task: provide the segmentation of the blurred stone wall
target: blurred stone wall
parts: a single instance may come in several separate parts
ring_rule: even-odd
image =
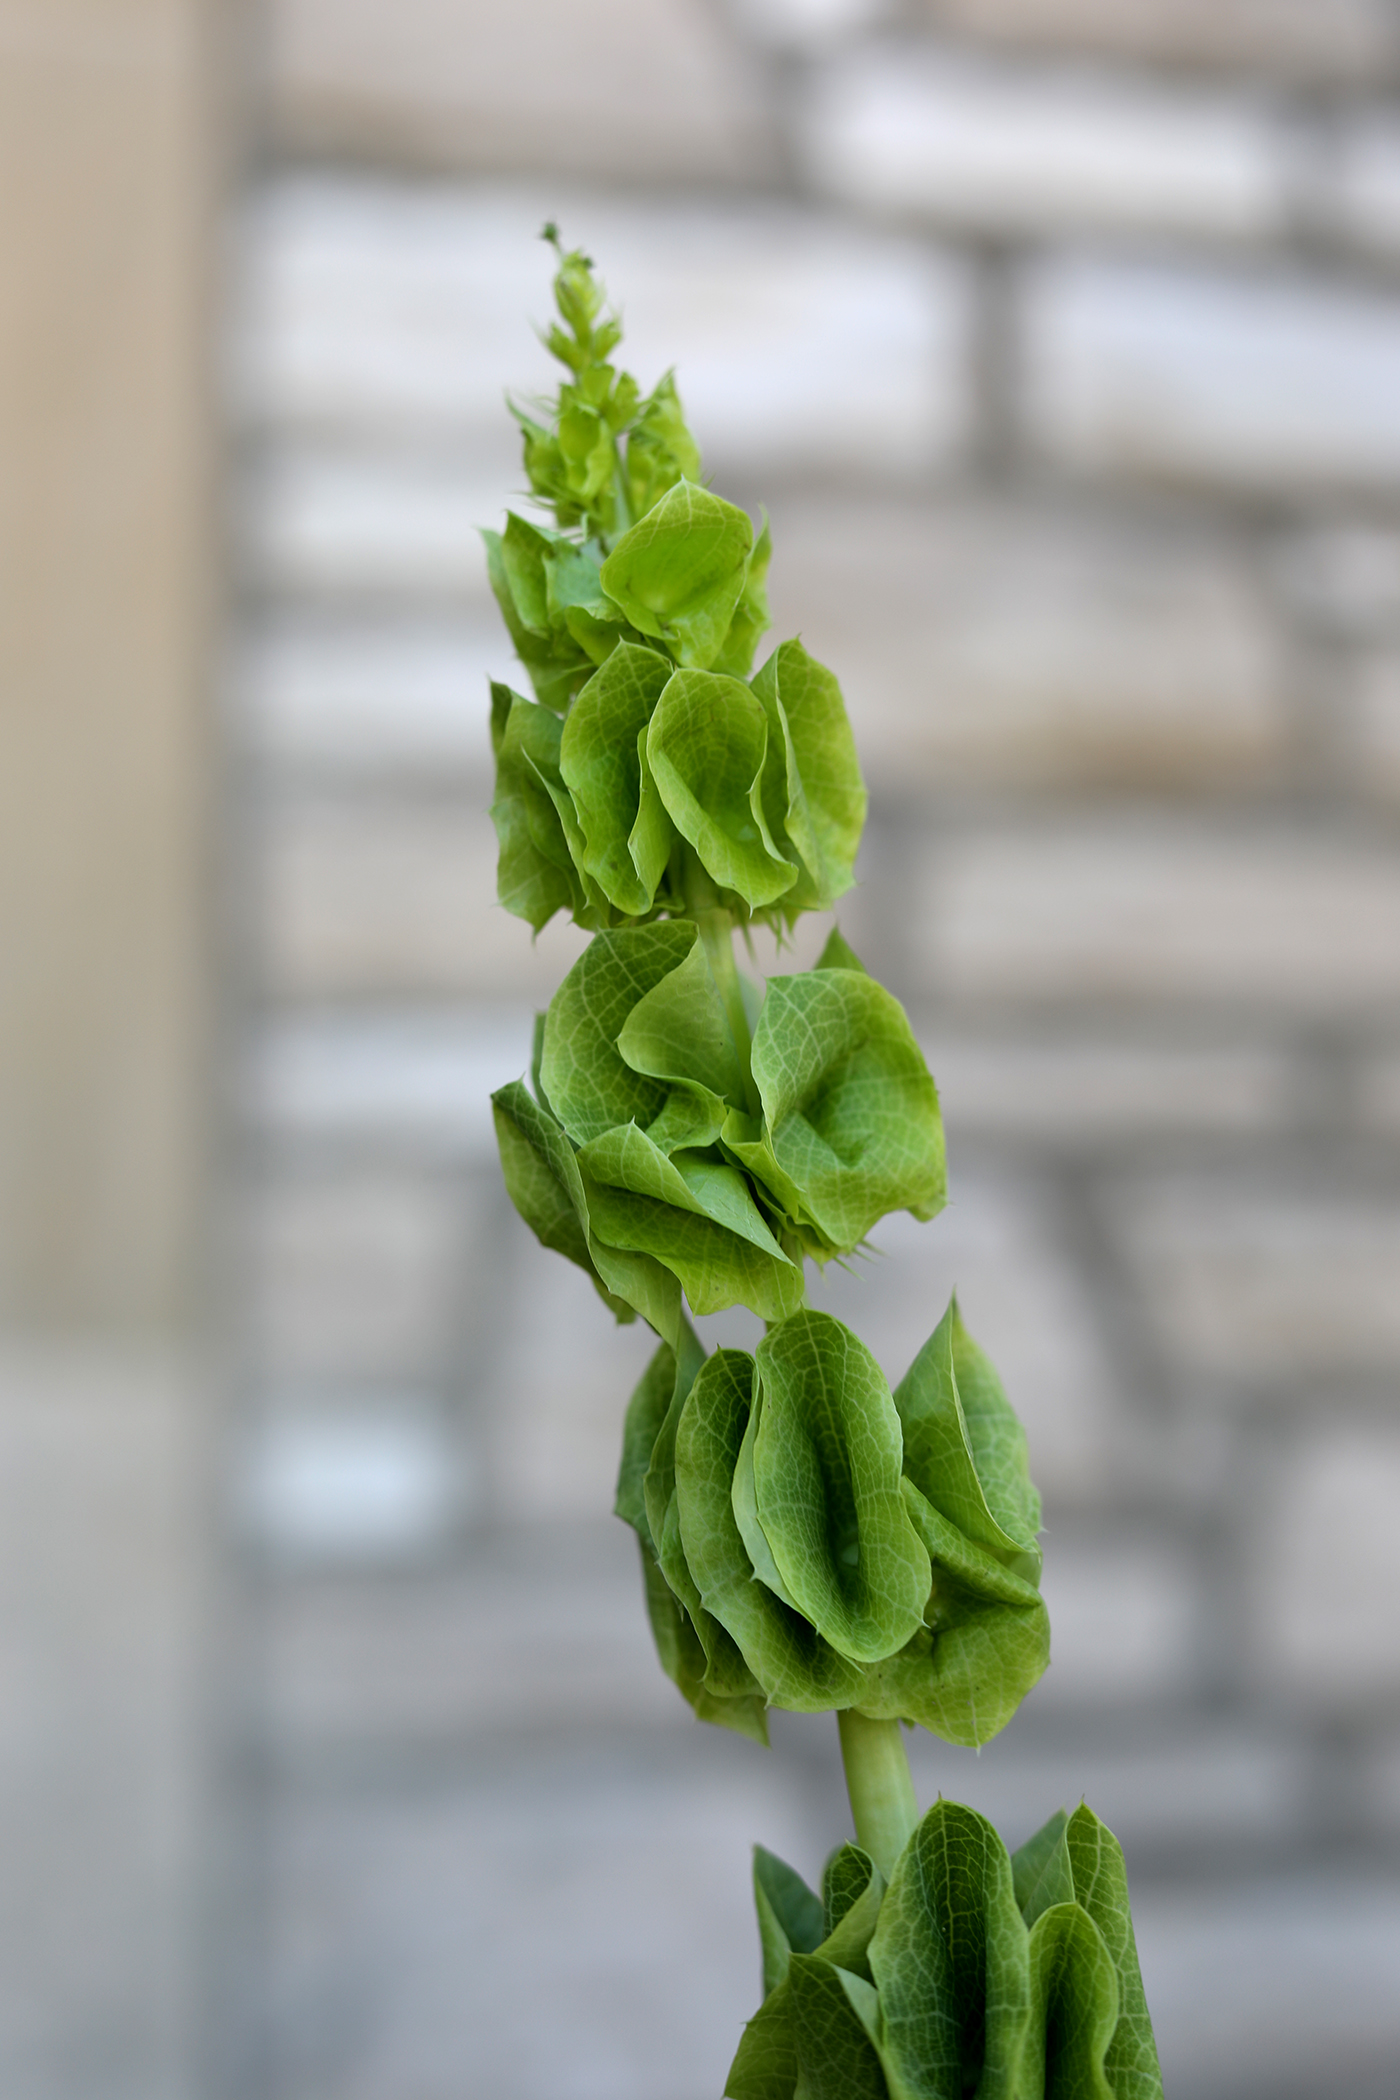
[[[211,872],[208,765],[215,556],[212,240],[227,137],[214,57],[223,7],[211,0],[4,0],[0,7],[0,1041],[0,1855],[0,2089],[19,2100],[186,2100],[195,2071],[200,1743],[196,1620],[204,1586],[202,1392],[192,1347],[200,1290]]]
[[[1382,0],[714,0],[516,0],[276,0],[267,37],[267,157],[241,217],[233,356],[243,608],[226,712],[238,783],[240,1521],[252,1568],[236,1733],[252,1869],[229,1925],[231,2082],[291,2100],[490,2092],[494,2100],[713,2094],[755,1991],[744,1854],[758,1837],[812,1872],[846,1826],[829,1727],[780,1724],[773,1756],[691,1725],[651,1660],[625,1534],[605,1524],[623,1399],[646,1354],[515,1221],[499,1189],[483,1095],[524,1064],[530,1021],[579,943],[493,912],[483,675],[511,673],[474,538],[518,482],[501,388],[541,384],[549,257],[531,238],[547,211],[599,258],[644,381],[672,361],[718,488],[773,515],[775,623],[839,670],[871,784],[873,816],[843,930],[914,1014],[945,1098],[953,1203],[932,1227],[888,1220],[867,1270],[823,1287],[897,1377],[957,1286],[1026,1423],[1045,1500],[1055,1663],[1014,1724],[978,1759],[916,1744],[918,1784],[976,1801],[1015,1841],[1083,1792],[1128,1843],[1147,1982],[1175,2100],[1391,2093],[1400,2074],[1400,1588],[1390,1534],[1400,1462],[1400,10]]]

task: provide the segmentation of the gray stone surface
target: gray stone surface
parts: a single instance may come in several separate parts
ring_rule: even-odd
[[[1400,348],[1400,301],[1388,290],[1332,284],[1294,274],[1236,276],[1198,267],[1070,255],[1037,262],[1026,279],[1023,314],[1024,415],[1032,443],[1070,470],[1274,491],[1291,485],[1389,490],[1400,476],[1400,418],[1390,380]]]
[[[863,204],[1004,233],[1051,233],[1086,227],[1231,240],[1275,237],[1287,224],[1291,188],[1289,134],[1260,102],[1064,69],[1006,67],[967,54],[893,44],[835,55],[814,82],[800,133],[807,171],[814,185]]]
[[[270,11],[270,70],[274,117],[282,141],[291,147],[406,156],[480,168],[553,168],[622,177],[719,182],[761,178],[773,171],[774,151],[751,66],[715,13],[696,0],[608,0],[585,15],[557,0],[526,0],[507,10],[463,0],[280,0]]]
[[[19,1342],[9,1337],[0,1353],[0,1835],[6,1867],[0,1889],[0,2085],[17,2100],[186,2100],[195,2070],[194,2010],[200,1984],[199,1817],[209,1809],[202,1791],[197,1638],[206,1589],[195,1525],[203,1463],[199,1389],[188,1368],[148,1355]]]
[[[1376,0],[928,0],[734,0],[705,19],[659,8],[614,69],[607,96],[690,22],[712,55],[676,89],[673,140],[638,173],[641,135],[581,133],[561,174],[527,140],[444,139],[470,48],[508,115],[550,87],[489,72],[539,15],[477,30],[472,11],[356,14],[333,51],[310,0],[296,13],[303,81],[346,81],[396,25],[402,43],[375,86],[376,131],[337,86],[341,146],[398,155],[397,172],[274,167],[241,214],[234,399],[246,584],[224,718],[239,755],[236,866],[248,996],[235,1058],[253,1246],[243,1272],[239,1554],[251,1569],[241,1822],[250,1866],[234,2024],[268,2041],[258,2096],[609,2095],[713,2092],[754,1986],[744,1851],[758,1837],[811,1871],[847,1826],[830,1723],[778,1716],[771,1753],[694,1725],[653,1662],[629,1535],[608,1519],[621,1413],[649,1337],[611,1324],[583,1276],[536,1247],[500,1194],[485,1095],[525,1066],[532,1017],[578,944],[493,912],[481,684],[504,658],[473,537],[519,483],[499,388],[539,385],[549,258],[531,237],[547,211],[599,256],[644,379],[673,361],[717,487],[774,519],[773,614],[843,677],[872,791],[871,825],[842,930],[910,1007],[944,1094],[952,1200],[933,1224],[886,1220],[869,1257],[813,1285],[898,1377],[956,1290],[1025,1420],[1045,1507],[1053,1666],[1004,1734],[978,1754],[912,1741],[918,1789],[974,1801],[1015,1841],[1085,1794],[1128,1845],[1146,1974],[1173,2100],[1376,2100],[1395,2091],[1396,1590],[1390,1555],[1400,1163],[1400,902],[1393,685],[1400,630],[1392,9]],[[698,188],[678,170],[755,107],[765,135]],[[756,942],[758,971],[811,964],[826,927],[803,924],[791,956]],[[455,151],[494,157],[482,179],[423,181],[424,163]],[[707,1338],[752,1344],[756,1322],[725,1315]],[[525,1960],[546,2011],[521,2013]]]
[[[1332,838],[1315,827],[1298,831],[1184,822],[1117,812],[1104,818],[987,827],[925,849],[918,957],[929,982],[972,999],[1037,1001],[1064,1007],[1076,1001],[1200,1002],[1313,1015],[1386,1013],[1400,997],[1400,858],[1389,845]]]
[[[924,13],[933,24],[959,28],[1012,44],[1120,54],[1142,61],[1238,69],[1247,75],[1274,74],[1369,85],[1376,73],[1394,65],[1397,55],[1396,24],[1386,0],[924,0]]]

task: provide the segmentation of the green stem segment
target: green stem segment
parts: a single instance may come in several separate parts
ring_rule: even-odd
[[[889,1880],[898,1857],[920,1818],[899,1720],[875,1720],[851,1708],[837,1713],[841,1749],[858,1842]]]
[[[732,1032],[743,1076],[747,1109],[751,1116],[759,1116],[761,1106],[751,1067],[751,1033],[743,995],[743,988],[733,951],[733,916],[723,908],[696,910],[695,917]]]

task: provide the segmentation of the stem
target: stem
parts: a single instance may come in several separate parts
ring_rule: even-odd
[[[920,1818],[899,1720],[875,1720],[853,1709],[838,1711],[837,1718],[843,1762],[859,1846],[869,1854],[888,1881],[898,1857]]]
[[[687,865],[685,886],[687,905],[699,929],[706,954],[726,1012],[741,1069],[748,1113],[756,1118],[762,1110],[751,1067],[751,1034],[740,978],[733,951],[733,918],[729,911],[713,903],[714,890],[697,865]]]

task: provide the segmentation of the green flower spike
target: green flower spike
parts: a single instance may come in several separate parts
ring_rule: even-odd
[[[814,968],[748,985],[735,964],[733,934],[759,919],[783,933],[806,911],[828,911],[851,887],[867,803],[838,681],[793,638],[752,667],[768,618],[769,531],[707,488],[670,372],[648,395],[612,361],[621,336],[588,260],[552,228],[557,316],[545,340],[568,374],[552,401],[518,411],[529,487],[546,522],[512,515],[486,539],[489,576],[533,696],[491,687],[499,901],[537,930],[562,911],[594,936],[539,1019],[530,1075],[493,1095],[504,1181],[538,1241],[582,1267],[617,1320],[646,1322],[658,1342],[626,1409],[615,1508],[639,1539],[646,1606],[660,1663],[697,1717],[766,1744],[769,1709],[836,1714],[857,1836],[829,1857],[819,1893],[762,1847],[754,1858],[764,2000],[740,2039],[725,2094],[748,2100],[1161,2100],[1162,2084],[1135,1949],[1121,1849],[1087,1808],[1058,1813],[1014,1856],[976,1811],[941,1799],[920,1818],[900,1729],[918,1724],[951,1744],[981,1746],[1007,1724],[1050,1660],[1036,1496],[1020,1422],[954,1300],[896,1386],[849,1327],[805,1305],[805,1263],[849,1256],[891,1210],[932,1220],[947,1196],[939,1096],[903,1009],[834,930]],[[703,1347],[692,1319],[740,1306],[765,1323],[753,1349]]]

